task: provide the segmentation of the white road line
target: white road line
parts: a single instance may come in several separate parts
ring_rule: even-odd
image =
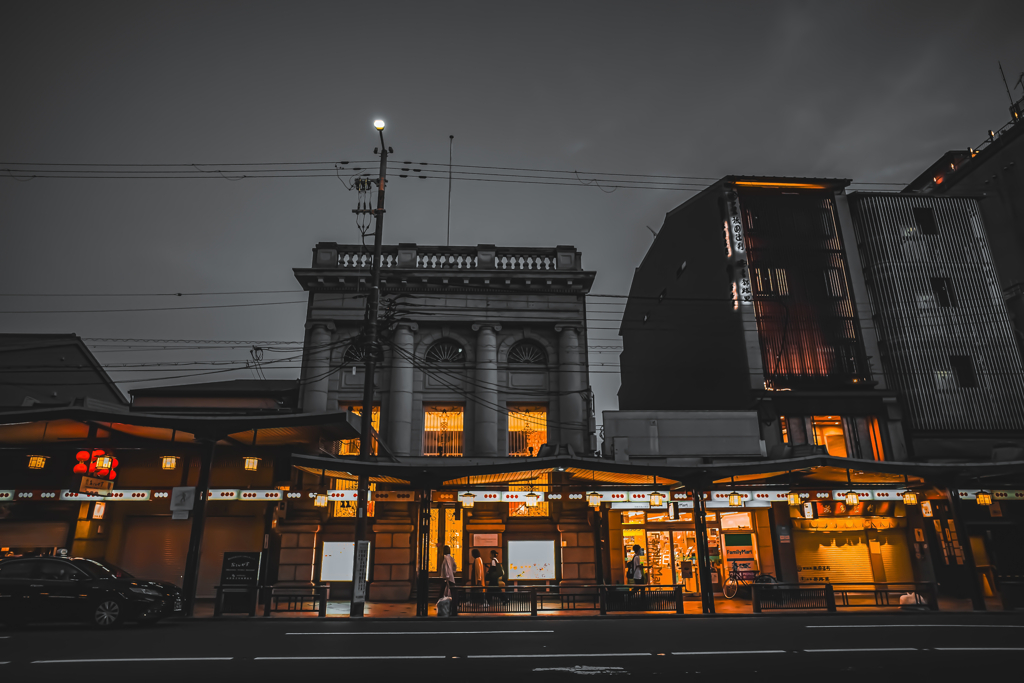
[[[256,661],[294,661],[317,660],[395,660],[446,659],[446,655],[425,655],[405,656],[379,655],[377,656],[289,656],[267,657],[257,657],[253,659]]]
[[[754,650],[752,651],[705,651],[683,652],[672,652],[671,655],[709,655],[732,654],[780,654],[788,652],[784,650]]]
[[[860,624],[856,625],[807,625],[806,628],[1024,628],[1024,625],[986,624],[875,624],[865,625]]]
[[[79,659],[45,660],[37,660],[30,663],[35,664],[54,664],[77,663],[124,663],[147,662],[202,661],[229,661],[235,659],[232,657],[162,657],[160,658],[113,658]]]
[[[805,649],[804,652],[811,653],[827,653],[850,652],[885,652],[908,651],[917,651],[917,648],[909,648],[845,648],[823,649]]]
[[[1019,652],[1024,651],[1024,647],[933,647],[932,650],[941,650],[945,652],[989,652],[1004,651]]]
[[[468,655],[467,659],[492,659],[515,658],[568,658],[575,657],[579,658],[598,657],[621,657],[644,656],[652,656],[652,653],[646,652],[633,652],[629,653],[577,653],[555,654],[506,654],[484,655]]]
[[[538,633],[554,633],[554,630],[489,630],[487,631],[433,631],[429,632],[421,631],[402,631],[396,632],[392,631],[380,632],[289,632],[284,635],[291,636],[316,636],[320,635],[327,636],[370,635],[438,635],[461,634],[472,635],[495,634],[515,634]]]

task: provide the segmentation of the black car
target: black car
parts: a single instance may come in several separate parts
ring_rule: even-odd
[[[140,580],[114,566],[99,561],[79,558],[33,557],[0,559],[0,621],[12,624],[49,621],[83,621],[99,627],[112,627],[127,621],[149,624],[182,611],[182,593],[177,586],[164,582]]]

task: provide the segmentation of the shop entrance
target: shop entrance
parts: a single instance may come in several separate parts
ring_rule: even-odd
[[[428,555],[428,568],[431,576],[439,576],[439,569],[444,546],[448,545],[455,560],[457,573],[464,571],[463,544],[463,527],[462,510],[456,507],[431,505],[430,520]]]

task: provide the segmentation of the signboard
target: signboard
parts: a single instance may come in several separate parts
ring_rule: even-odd
[[[259,581],[261,552],[225,552],[223,558],[220,585],[257,587]]]
[[[485,534],[475,533],[473,536],[473,545],[476,547],[497,547],[499,544],[499,534],[495,533],[491,534]]]
[[[928,518],[933,518],[932,502],[928,500],[922,500],[920,503],[921,512],[923,517]]]
[[[170,499],[170,509],[172,512],[181,511],[190,511],[194,509],[196,491],[195,487],[173,487]]]
[[[84,493],[90,493],[102,496],[108,496],[113,489],[113,481],[95,478],[87,476],[83,476],[81,482],[80,491]]]
[[[354,558],[354,542],[324,542],[322,551],[321,572],[320,580],[326,582],[351,581]],[[366,579],[369,580],[368,565]]]
[[[555,541],[508,541],[509,579],[516,580],[523,579],[527,580],[536,579],[555,579]]]
[[[357,541],[355,551],[353,591],[350,610],[350,617],[362,617],[366,597],[367,577],[369,569],[369,563],[370,541]]]

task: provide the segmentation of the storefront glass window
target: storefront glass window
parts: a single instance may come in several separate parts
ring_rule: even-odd
[[[508,448],[510,457],[524,457],[535,456],[541,447],[547,440],[546,424],[547,416],[547,408],[543,406],[510,406],[508,417]]]
[[[331,517],[356,517],[357,503],[354,501],[335,501],[332,506]],[[330,488],[336,490],[357,490],[358,486],[358,482],[354,480],[333,479]],[[373,517],[375,503],[371,500],[367,502],[367,517]],[[376,483],[370,483],[369,491],[376,491]]]
[[[429,406],[424,409],[424,431],[423,456],[462,457],[463,453],[463,406]]]

